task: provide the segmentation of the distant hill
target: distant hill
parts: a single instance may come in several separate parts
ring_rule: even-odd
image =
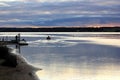
[[[56,27],[52,28],[0,28],[0,32],[120,32],[120,27],[102,27],[98,28],[88,27]]]

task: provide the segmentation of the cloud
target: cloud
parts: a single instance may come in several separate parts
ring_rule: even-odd
[[[16,1],[18,0],[0,0],[0,2],[7,2]]]
[[[11,6],[5,3],[0,2],[0,7],[8,7]]]
[[[30,0],[32,1],[26,0],[14,0],[14,2],[0,2],[0,24],[3,25],[7,25],[5,24],[12,25],[28,25],[32,26],[36,25],[40,26],[41,25],[53,25],[57,26],[62,24],[60,22],[64,23],[62,25],[82,25],[84,24],[85,26],[85,20],[83,20],[87,17],[92,19],[88,21],[90,22],[88,23],[86,23],[87,24],[92,24],[96,22],[96,23],[100,24],[102,22],[106,23],[106,24],[114,22],[112,23],[120,23],[120,20],[117,18],[120,18],[120,13],[119,6],[120,8],[119,1],[120,0],[111,0],[107,1],[99,0],[56,0],[58,1],[54,0]],[[110,17],[111,19],[100,19],[105,17],[106,18]],[[73,19],[74,20],[73,22],[69,21]],[[93,19],[91,18],[97,18],[95,19],[97,20]],[[113,17],[115,19],[113,20],[112,19]]]

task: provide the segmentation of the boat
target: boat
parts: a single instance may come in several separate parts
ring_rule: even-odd
[[[51,40],[51,37],[49,36],[45,39],[50,40]]]
[[[28,44],[25,40],[21,40],[17,43],[20,45],[28,45]]]

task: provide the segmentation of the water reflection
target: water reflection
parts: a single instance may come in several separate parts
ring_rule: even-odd
[[[45,68],[45,70],[37,72],[37,75],[40,76],[41,80],[111,80],[115,79],[118,80],[120,79],[119,75],[120,75],[119,66],[106,64],[105,65],[99,66],[95,66],[91,68],[87,68],[83,67],[85,68],[79,67],[80,68],[66,66],[62,67],[56,67],[52,66],[48,68],[50,69]]]
[[[60,34],[54,33],[50,33],[52,37],[52,39],[48,41],[44,38],[49,34],[43,34],[39,33],[35,34],[29,33],[25,33],[28,35],[24,35],[26,40],[30,43],[29,44],[27,47],[25,46],[20,47],[21,51],[21,55],[23,55],[30,63],[39,67],[43,69],[43,70],[37,72],[38,77],[39,75],[40,80],[112,80],[117,79],[115,80],[120,80],[120,76],[119,78],[120,72],[120,40],[119,38],[120,34],[114,33],[114,36],[112,33],[112,35],[108,33],[103,34],[103,33],[92,34],[84,33],[74,33],[76,34],[70,33],[65,34],[58,33]]]
[[[84,80],[113,80],[113,78],[117,80],[119,80],[120,79],[119,75],[120,75],[119,65],[120,67],[120,56],[119,51],[120,53],[120,48],[118,47],[109,46],[93,44],[89,43],[82,43],[69,47],[71,46],[63,47],[42,47],[30,47],[26,48],[23,52],[27,54],[24,54],[24,56],[26,56],[28,60],[42,68],[44,70],[37,72],[37,73],[41,80]],[[29,52],[28,51],[29,50],[31,50],[32,48],[33,52]],[[29,56],[28,57],[28,53],[31,55]],[[27,51],[27,52],[24,52],[25,51]]]

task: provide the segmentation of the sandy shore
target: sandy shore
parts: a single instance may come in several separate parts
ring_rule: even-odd
[[[38,68],[36,68],[31,65],[20,55],[16,53],[13,53],[13,49],[3,46],[0,46],[0,80],[39,80],[36,75],[35,73],[37,70],[41,70]]]

